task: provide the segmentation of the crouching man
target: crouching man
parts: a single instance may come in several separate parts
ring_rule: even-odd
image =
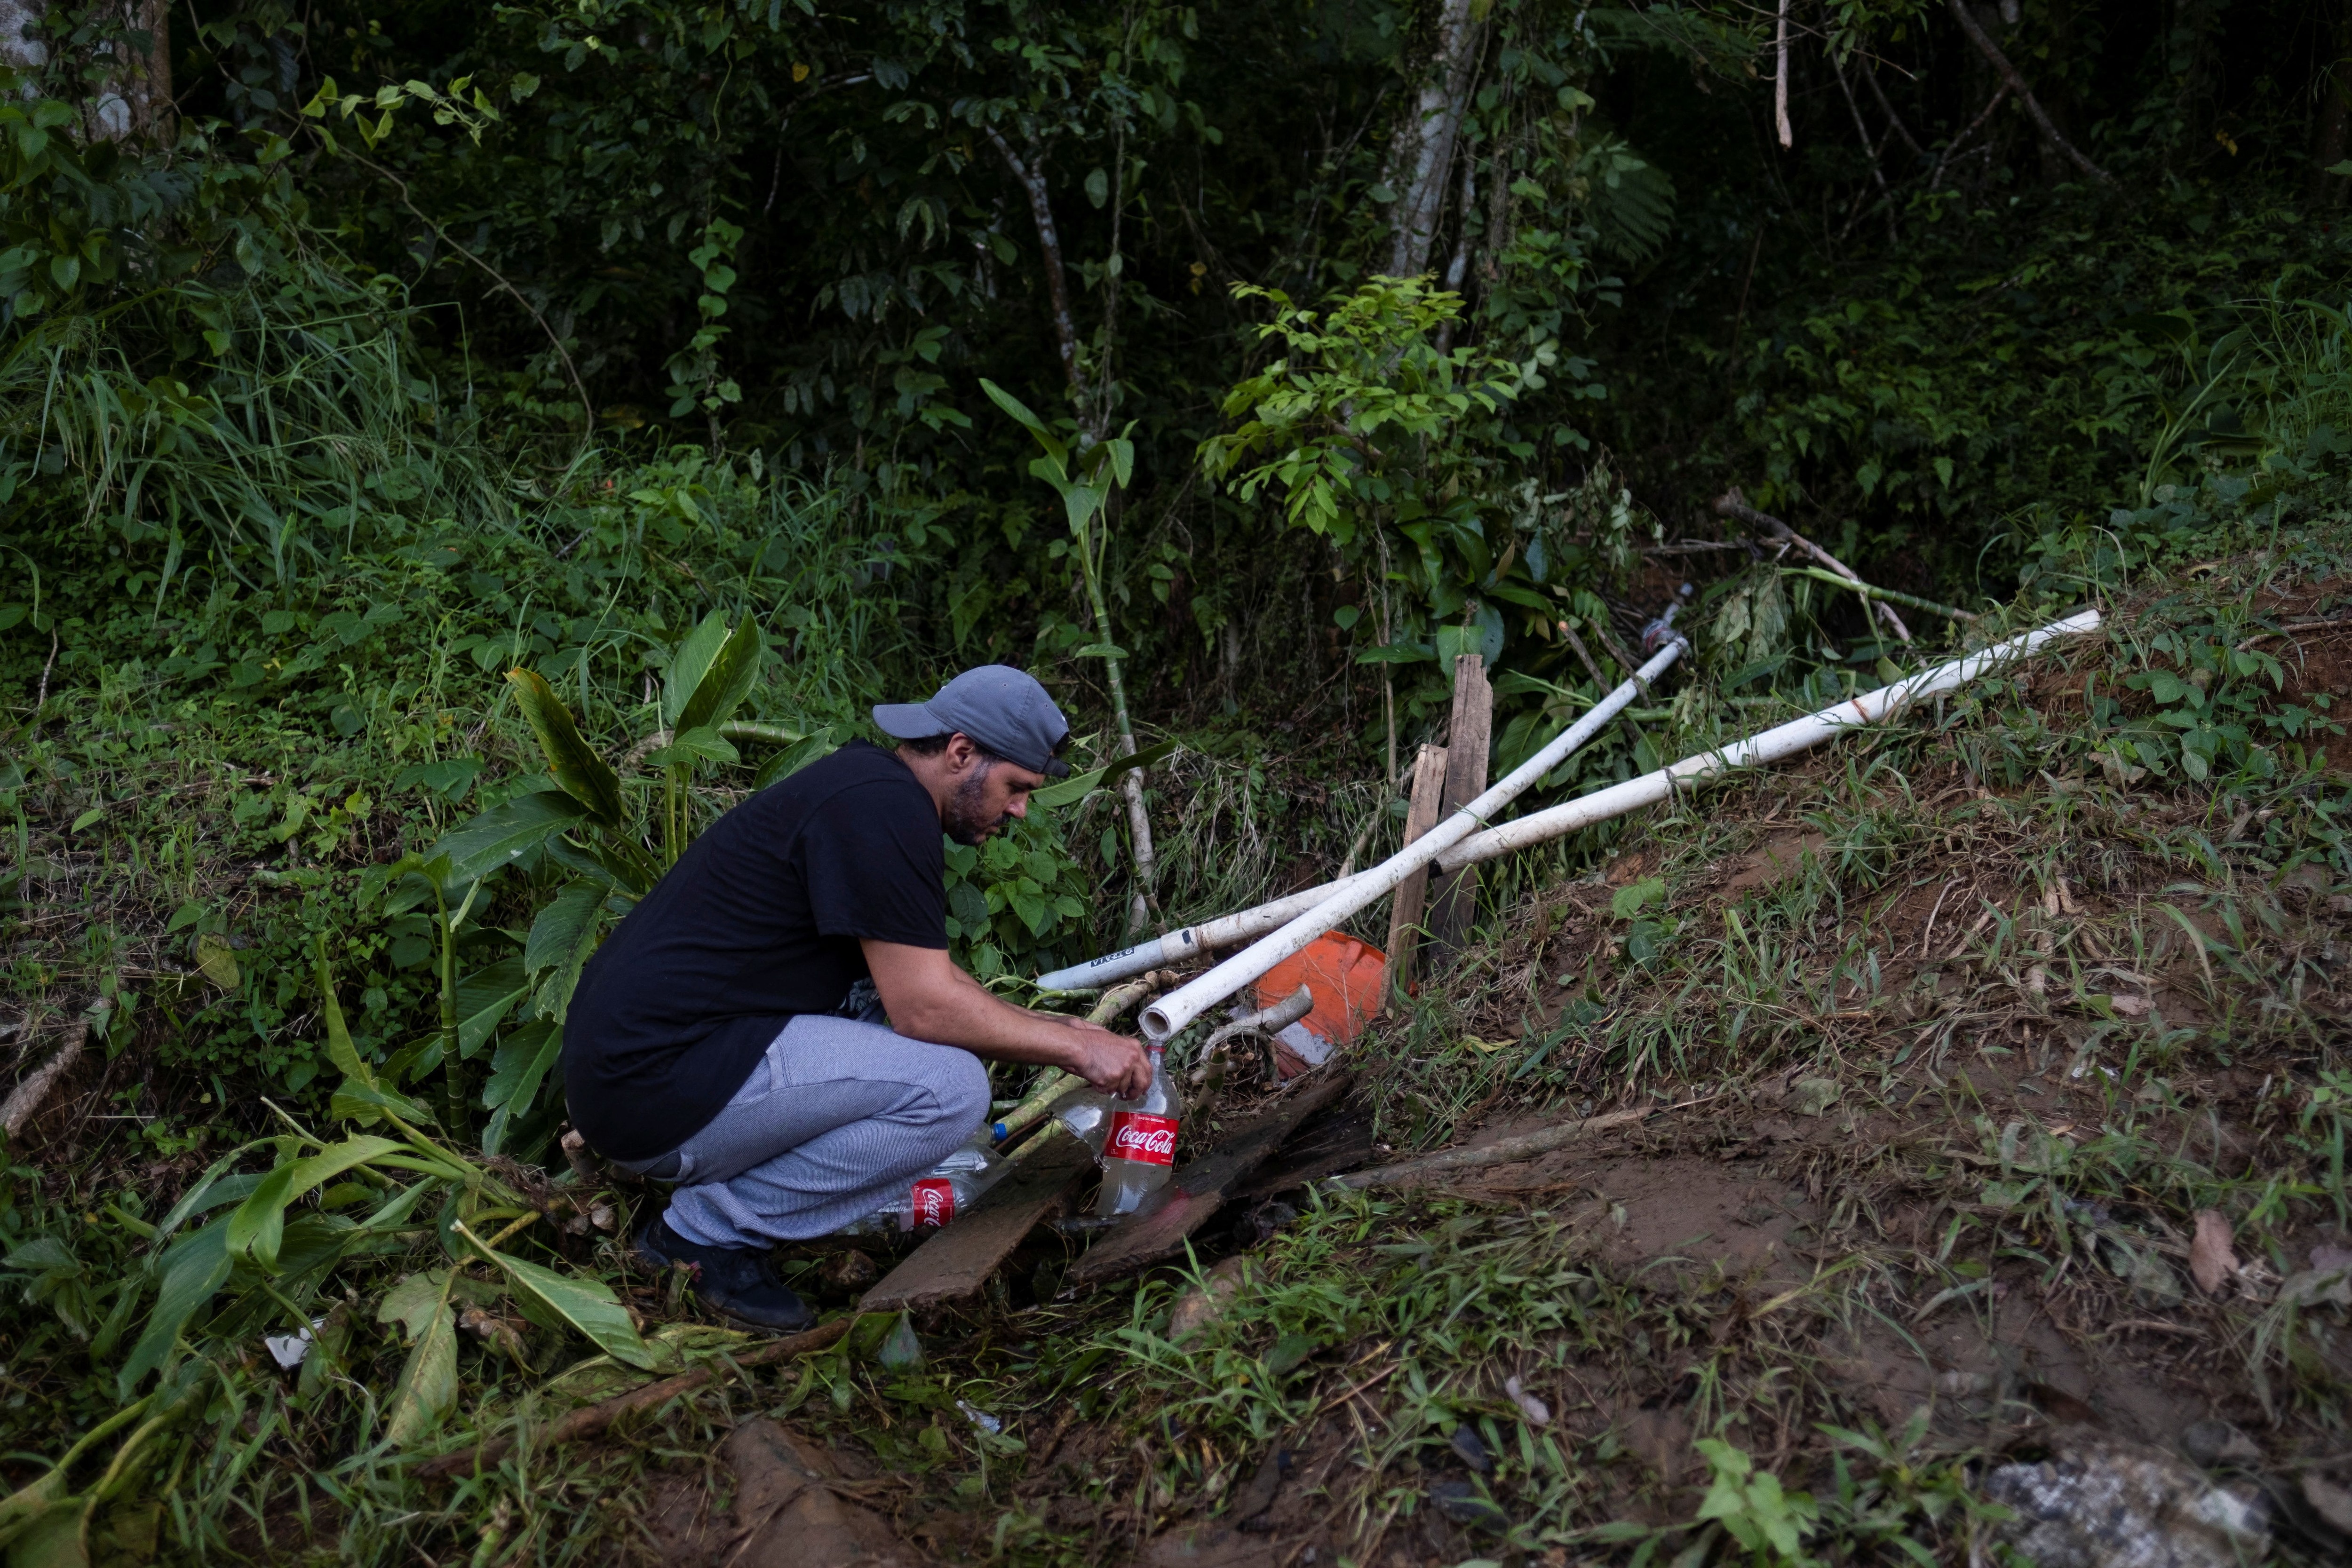
[[[622,1167],[676,1186],[667,1208],[636,1237],[637,1253],[655,1266],[693,1265],[696,1291],[711,1308],[751,1326],[791,1332],[814,1315],[773,1274],[767,1253],[776,1242],[825,1235],[874,1210],[974,1134],[991,1108],[984,1059],[1063,1067],[1097,1088],[1133,1097],[1149,1085],[1149,1063],[1136,1042],[1090,1023],[1024,1010],[996,998],[949,958],[941,833],[974,846],[1026,812],[1030,790],[1066,773],[1067,724],[1044,688],[1024,672],[992,664],[961,674],[927,703],[877,706],[873,719],[897,748],[855,742],[757,794],[720,817],[623,921],[587,966],[568,1012],[562,1061],[571,1118],[594,1148]]]

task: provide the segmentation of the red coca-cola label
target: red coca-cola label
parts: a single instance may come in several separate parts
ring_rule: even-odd
[[[1142,1113],[1119,1112],[1113,1114],[1105,1154],[1107,1158],[1122,1158],[1141,1163],[1171,1166],[1179,1124],[1178,1120]]]
[[[956,1197],[952,1183],[945,1178],[927,1178],[913,1182],[911,1189],[913,1228],[940,1228],[951,1221],[956,1213]]]

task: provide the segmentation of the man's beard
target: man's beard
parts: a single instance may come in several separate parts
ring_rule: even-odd
[[[982,764],[956,787],[948,803],[942,825],[947,835],[961,846],[978,847],[1013,819],[1009,811],[989,817],[983,803],[986,781],[995,764]]]

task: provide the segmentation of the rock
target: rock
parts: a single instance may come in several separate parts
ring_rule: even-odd
[[[878,1514],[836,1492],[841,1469],[828,1454],[773,1421],[761,1418],[737,1427],[721,1450],[736,1479],[735,1529],[743,1544],[730,1560],[735,1568],[916,1568],[930,1560],[901,1540]]]
[[[842,1292],[852,1292],[863,1290],[880,1277],[880,1270],[873,1260],[864,1251],[851,1249],[828,1257],[818,1270],[819,1277],[826,1286]]]
[[[1172,1309],[1167,1333],[1171,1340],[1181,1339],[1221,1316],[1228,1303],[1243,1284],[1248,1262],[1246,1256],[1235,1256],[1220,1261],[1208,1271],[1202,1282],[1186,1291]]]
[[[1276,1497],[1282,1481],[1293,1463],[1289,1450],[1276,1449],[1268,1453],[1250,1480],[1234,1496],[1231,1517],[1237,1521],[1246,1523],[1265,1512]]]
[[[2247,1483],[2221,1486],[2182,1460],[2155,1448],[2080,1430],[2053,1433],[2048,1458],[1998,1466],[1985,1477],[1985,1497],[2011,1510],[2016,1517],[1993,1526],[2000,1541],[2043,1568],[2241,1568],[2265,1556],[2270,1546],[2267,1507],[2259,1491]]]
[[[1469,1481],[1446,1481],[1432,1486],[1427,1496],[1437,1512],[1451,1521],[1497,1534],[1508,1532],[1511,1522],[1509,1517],[1496,1503],[1481,1495],[1476,1486]]]
[[[2208,1419],[2194,1423],[2181,1433],[2182,1452],[2198,1465],[2208,1468],[2222,1465],[2253,1465],[2263,1458],[2259,1447],[2243,1432],[2225,1421]]]
[[[1528,1392],[1516,1375],[1506,1379],[1504,1393],[1517,1407],[1529,1424],[1538,1427],[1548,1427],[1551,1418],[1549,1406],[1540,1398]]]
[[[1449,1448],[1468,1469],[1481,1475],[1491,1475],[1495,1467],[1495,1461],[1475,1430],[1466,1424],[1455,1427],[1449,1440]]]
[[[1819,1077],[1809,1077],[1798,1081],[1791,1089],[1789,1102],[1792,1109],[1804,1115],[1819,1117],[1842,1096],[1842,1088],[1834,1080]]]

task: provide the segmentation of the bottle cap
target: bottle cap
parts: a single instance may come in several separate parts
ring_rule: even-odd
[[[1007,1134],[1007,1124],[1003,1122],[999,1121],[989,1124],[989,1131],[992,1142],[1002,1142]]]

